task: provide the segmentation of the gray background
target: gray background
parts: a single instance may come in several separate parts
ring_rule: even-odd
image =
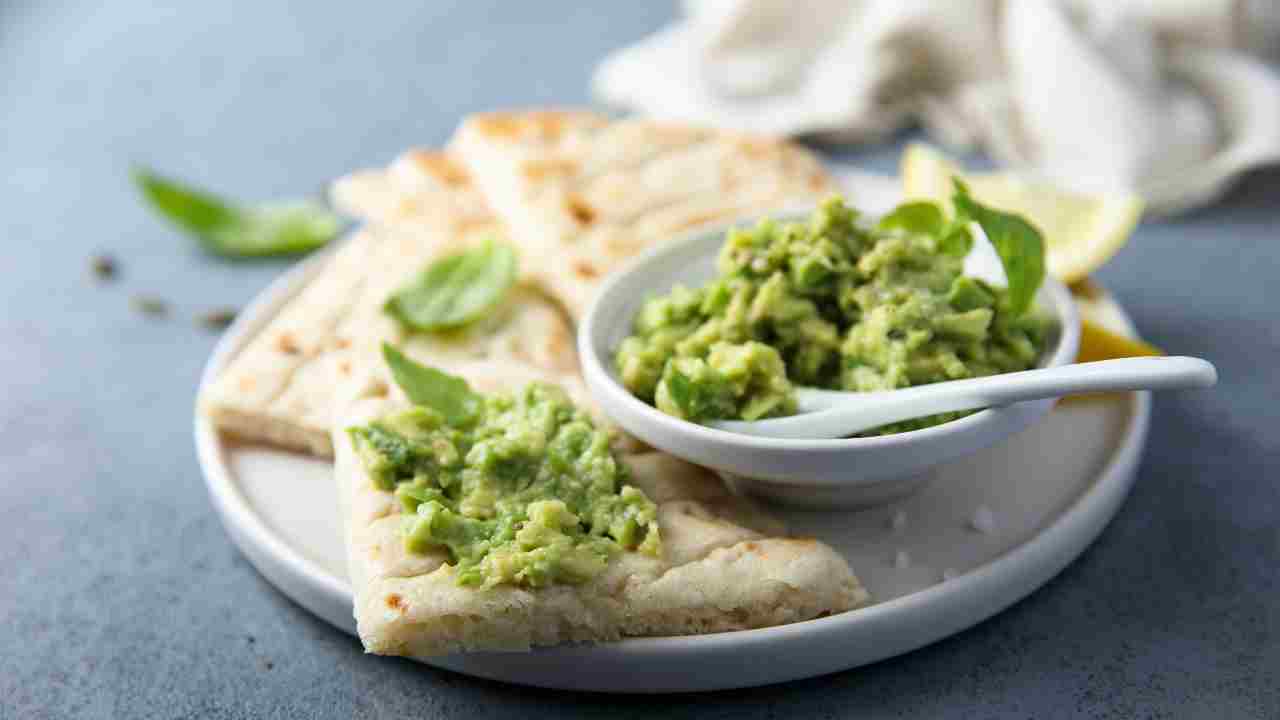
[[[501,686],[393,659],[364,656],[357,642],[315,619],[264,581],[233,547],[213,514],[195,460],[189,429],[197,375],[216,337],[192,325],[192,316],[209,307],[244,304],[287,264],[235,264],[206,257],[142,209],[127,179],[129,164],[140,162],[248,199],[309,192],[348,168],[385,162],[408,145],[442,143],[463,113],[503,106],[584,103],[590,68],[607,50],[655,30],[673,11],[666,3],[593,3],[313,3],[205,2],[174,9],[139,0],[76,5],[0,2],[0,541],[0,717],[333,717],[572,714],[603,717],[1105,717],[1280,718],[1280,491],[1276,488],[1280,277],[1280,171],[1255,172],[1220,205],[1171,222],[1149,222],[1100,277],[1122,297],[1148,338],[1166,348],[1214,359],[1224,380],[1218,390],[1157,397],[1151,441],[1135,491],[1098,542],[1056,580],[993,620],[931,647],[864,669],[776,687],[687,697],[629,698],[566,694]],[[100,288],[87,277],[88,257],[98,249],[116,253],[123,265],[120,281]],[[168,320],[150,320],[130,311],[129,296],[142,292],[159,294],[175,305]],[[892,171],[899,147],[888,145],[844,153],[869,168]]]

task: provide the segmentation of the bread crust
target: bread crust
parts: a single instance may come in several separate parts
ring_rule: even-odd
[[[408,333],[381,310],[388,296],[441,255],[503,234],[502,228],[488,211],[462,166],[442,152],[409,150],[386,170],[357,172],[334,184],[339,204],[365,219],[366,226],[334,253],[317,275],[239,352],[199,400],[202,409],[222,431],[246,441],[273,445],[325,457],[334,455],[330,436],[337,383],[349,378],[375,375],[382,362],[377,346],[383,342],[414,348],[440,367],[482,359],[509,360],[560,373],[576,372],[577,363],[571,328],[553,301],[524,281],[481,320],[463,330],[443,335]]]
[[[798,204],[810,204],[834,188],[819,159],[797,145],[780,139],[639,119],[611,120],[585,111],[511,111],[470,116],[461,124],[450,145],[530,263],[529,271],[578,320],[604,277],[648,246],[697,229]]]
[[[392,494],[376,487],[357,458],[346,429],[406,406],[406,400],[393,394],[354,398],[348,415],[335,426],[336,465],[355,600],[354,613],[361,639],[370,653],[423,657],[474,650],[525,650],[537,646],[614,640],[622,637],[700,634],[772,626],[845,611],[867,602],[867,594],[840,555],[817,540],[785,537],[779,522],[747,500],[734,495],[711,472],[657,452],[623,453],[633,483],[656,501],[664,551],[659,559],[628,551],[613,559],[605,572],[588,583],[531,589],[506,584],[487,589],[458,586],[446,553],[411,554],[404,548],[398,507]],[[517,388],[532,378],[555,381],[533,369],[484,363],[456,369],[476,387]],[[570,386],[571,396],[583,392]]]

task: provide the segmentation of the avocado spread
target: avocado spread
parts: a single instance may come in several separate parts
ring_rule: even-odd
[[[432,370],[440,380],[435,395],[463,392],[476,399],[475,412],[447,415],[422,404],[349,430],[359,457],[377,487],[395,493],[404,511],[404,540],[408,551],[417,553],[446,548],[460,584],[489,587],[503,583],[532,587],[586,581],[603,571],[611,556],[623,549],[658,555],[661,547],[654,503],[641,491],[627,484],[628,470],[610,451],[610,434],[601,429],[556,386],[535,383],[514,394],[475,395],[460,380]]]
[[[872,391],[1028,369],[1034,365],[1046,340],[1047,320],[1025,308],[1044,274],[1034,253],[1043,248],[1034,229],[1022,219],[977,206],[965,193],[962,201],[1002,223],[988,231],[1004,233],[992,242],[1002,251],[1025,239],[1014,267],[1001,251],[1012,288],[1015,268],[1025,299],[1011,300],[1011,291],[963,274],[964,258],[973,244],[968,221],[947,219],[940,208],[929,203],[908,203],[874,226],[860,221],[858,213],[838,198],[829,199],[805,222],[764,221],[753,227],[730,230],[720,252],[717,278],[702,288],[674,287],[669,294],[648,300],[637,315],[631,335],[617,349],[615,361],[622,382],[633,394],[671,415],[695,421],[716,418],[753,420],[796,412],[793,385],[854,391]],[[962,413],[902,422],[875,430],[872,434],[899,432],[944,422]]]

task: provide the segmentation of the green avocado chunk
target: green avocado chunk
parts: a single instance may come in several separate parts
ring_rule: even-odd
[[[647,300],[635,319],[631,334],[619,345],[614,360],[622,382],[633,394],[669,414],[696,422],[715,418],[753,420],[795,413],[794,385],[854,391],[876,391],[1033,368],[1045,344],[1049,323],[1042,315],[1012,308],[1008,291],[963,274],[964,256],[971,244],[968,219],[948,221],[942,209],[928,203],[905,204],[875,227],[861,221],[857,212],[835,196],[825,201],[806,222],[763,221],[753,227],[730,230],[718,258],[718,277],[702,288],[675,287],[668,294]],[[884,426],[870,434],[887,434],[926,427],[964,415],[954,413]]]
[[[532,587],[587,581],[604,570],[610,558],[625,549],[657,556],[662,550],[655,505],[643,492],[627,484],[628,470],[610,450],[610,433],[601,429],[556,386],[534,383],[515,393],[482,396],[479,412],[447,419],[438,411],[421,405],[349,429],[357,454],[376,486],[397,496],[404,514],[404,543],[413,554],[446,549],[460,585],[490,587],[504,583]]]

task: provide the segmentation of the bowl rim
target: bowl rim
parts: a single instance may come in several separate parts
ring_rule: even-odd
[[[827,439],[786,439],[747,435],[710,427],[671,416],[634,396],[614,378],[595,349],[594,336],[603,331],[600,315],[609,300],[630,275],[670,254],[679,252],[712,236],[724,236],[730,229],[753,225],[763,220],[785,221],[807,218],[813,211],[790,209],[785,212],[748,217],[691,232],[645,250],[608,275],[595,294],[579,324],[576,338],[580,365],[589,389],[604,396],[601,406],[608,416],[610,404],[617,403],[646,422],[661,424],[703,442],[736,445],[741,448],[780,451],[811,450],[869,450],[909,444],[975,429],[997,422],[1015,406],[987,408],[961,418],[925,428],[879,436]],[[1042,367],[1058,367],[1072,363],[1077,355],[1080,332],[1079,314],[1069,290],[1063,283],[1047,273],[1038,292],[1048,296],[1059,330],[1057,344]]]

